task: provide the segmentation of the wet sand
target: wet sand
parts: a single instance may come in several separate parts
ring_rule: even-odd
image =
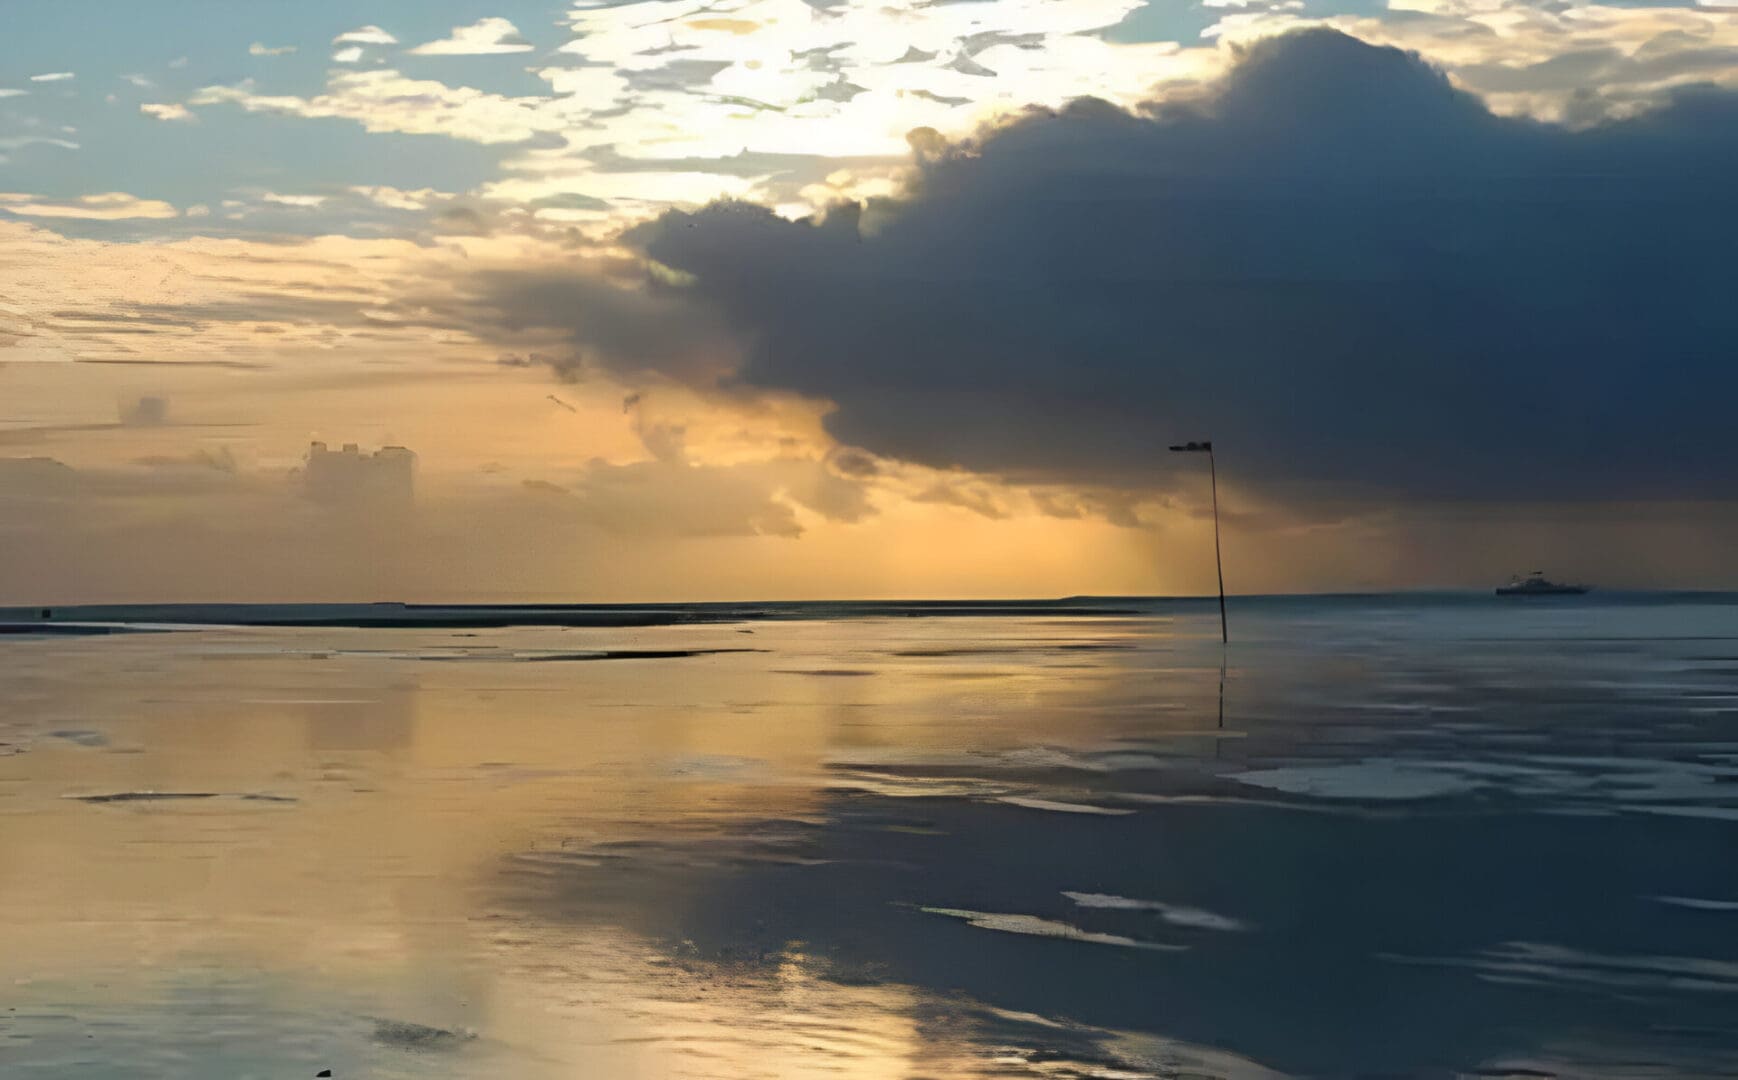
[[[1196,606],[1128,615],[1064,612],[694,620],[658,627],[202,627],[147,634],[7,636],[0,658],[0,1075],[24,1077],[584,1077],[1738,1076],[1738,604],[1589,600],[1533,606],[1395,600],[1233,605],[1234,643],[1221,653],[1215,612]]]

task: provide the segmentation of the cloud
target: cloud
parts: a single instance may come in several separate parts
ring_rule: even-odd
[[[634,279],[616,279],[608,266],[595,263],[576,271],[572,268],[524,269],[499,267],[472,272],[461,283],[466,301],[454,311],[480,338],[533,328],[561,331],[575,348],[561,353],[533,354],[522,365],[544,363],[567,382],[583,372],[582,353],[605,370],[621,373],[655,374],[694,384],[722,378],[737,363],[738,355],[727,328],[710,310],[659,288],[639,288]]]
[[[233,451],[229,447],[220,446],[213,448],[199,448],[184,454],[148,454],[135,459],[133,463],[155,469],[206,470],[235,476],[241,469]]]
[[[463,492],[449,485],[411,494],[401,472],[341,469],[315,496],[307,470],[248,469],[226,448],[166,447],[132,455],[124,466],[74,468],[49,457],[0,459],[0,588],[6,595],[50,602],[148,600],[170,592],[181,599],[352,600],[357,596],[398,599],[518,599],[546,595],[554,583],[602,598],[627,600],[649,596],[721,595],[745,587],[737,559],[699,579],[683,578],[701,552],[736,551],[769,588],[768,568],[791,565],[789,540],[803,532],[800,505],[779,494],[776,477],[754,466],[706,466],[657,461],[615,465],[599,461],[557,481],[496,479]]]
[[[797,456],[711,465],[692,460],[687,425],[649,419],[643,395],[631,395],[623,406],[650,459],[619,464],[596,459],[559,485],[533,481],[533,487],[544,494],[563,493],[576,500],[576,511],[585,521],[608,531],[640,536],[705,538],[761,536],[795,538],[805,533],[796,508],[800,507],[827,520],[850,523],[863,520],[873,512],[863,482],[831,471],[822,460]]]
[[[437,232],[444,236],[487,236],[491,231],[491,224],[478,210],[462,206],[444,208],[435,214],[434,223]]]
[[[696,205],[721,196],[749,197],[758,185],[777,187],[777,201],[795,208],[863,190],[830,176],[904,154],[904,132],[924,124],[957,134],[1026,100],[1056,105],[1086,93],[1132,104],[1145,96],[1155,79],[1184,74],[1200,63],[1169,43],[1116,44],[1099,36],[1141,5],[1142,0],[979,0],[967,8],[946,4],[892,7],[867,0],[847,0],[824,11],[791,8],[782,0],[748,0],[724,17],[660,0],[632,1],[574,9],[566,16],[572,39],[535,74],[549,85],[545,94],[506,95],[408,77],[398,71],[334,71],[322,91],[308,96],[263,93],[250,83],[210,88],[190,104],[226,101],[253,111],[353,119],[370,131],[438,135],[490,144],[532,142],[521,156],[506,161],[507,174],[479,194],[510,203],[584,194],[608,201],[603,208],[643,216],[671,204]],[[423,56],[527,51],[506,19],[489,18],[411,50]],[[602,229],[604,213],[546,207],[549,222]],[[362,40],[377,41],[373,27],[339,37],[338,64],[364,60]],[[965,75],[958,67],[969,61],[983,72]]]
[[[829,457],[829,462],[833,469],[841,475],[859,479],[868,479],[878,476],[882,468],[873,456],[855,448],[842,447],[835,450]]]
[[[372,452],[363,452],[354,442],[332,450],[324,442],[314,442],[309,447],[301,474],[305,495],[315,502],[376,512],[407,509],[414,503],[417,454],[402,446],[386,446]]]
[[[370,24],[341,34],[333,39],[332,44],[381,45],[398,44],[398,39],[380,27]]]
[[[297,47],[293,45],[288,45],[272,47],[256,41],[249,46],[248,54],[258,57],[272,57],[292,54],[297,51]]]
[[[1091,517],[1101,519],[1111,524],[1127,528],[1138,527],[1145,523],[1140,515],[1140,493],[1113,489],[1086,490],[1067,488],[1042,488],[1029,491],[1034,509],[1045,516],[1068,520],[1074,520]]]
[[[296,195],[267,192],[260,196],[262,202],[298,209],[317,209],[327,201],[327,197],[319,195]]]
[[[75,470],[54,458],[36,456],[32,457],[0,457],[0,499],[15,499],[52,497],[64,494],[76,487],[79,478]]]
[[[0,88],[0,99],[22,96],[28,96],[29,91],[13,88]]]
[[[157,200],[141,199],[127,193],[112,192],[65,199],[58,199],[19,193],[0,193],[0,210],[23,216],[91,220],[162,219],[176,217],[178,211],[170,204]]]
[[[669,537],[711,538],[741,536],[798,537],[804,532],[791,506],[774,498],[764,479],[742,467],[696,465],[674,460],[655,460],[619,465],[596,461],[566,487],[578,504],[574,509],[586,520],[608,531],[646,538]]]
[[[1369,14],[1326,14],[1312,4],[1310,14],[1267,2],[1222,16],[1202,36],[1233,45],[1304,27],[1327,26],[1374,43],[1415,49],[1448,72],[1458,85],[1479,95],[1497,112],[1582,125],[1659,105],[1674,87],[1708,83],[1738,88],[1738,22],[1682,2],[1559,5],[1531,0],[1409,0]]]
[[[1738,313],[1725,287],[1738,237],[1728,186],[1738,169],[1738,94],[1682,90],[1657,112],[1579,130],[1497,116],[1414,56],[1323,30],[1252,44],[1226,79],[1198,101],[1131,112],[1087,100],[1055,112],[1042,110],[926,159],[903,200],[796,223],[743,203],[667,215],[636,240],[688,285],[659,287],[660,302],[715,313],[746,350],[734,382],[834,402],[825,426],[839,441],[891,458],[1048,483],[1152,485],[1181,467],[1164,448],[1178,439],[1214,437],[1237,481],[1297,500],[1319,493],[1425,498],[1729,497],[1738,451],[1729,434],[1738,381]],[[522,325],[560,292],[517,310]]]
[[[247,111],[273,113],[311,118],[342,118],[359,122],[367,131],[441,135],[486,144],[523,142],[542,133],[555,134],[567,123],[559,113],[541,111],[537,106],[545,99],[508,97],[464,86],[450,86],[439,81],[411,79],[393,70],[338,72],[329,81],[326,92],[311,98],[259,94],[251,80],[229,86],[211,86],[198,91],[190,100],[190,105],[234,104]]]
[[[944,479],[938,481],[910,496],[914,502],[949,505],[969,510],[991,520],[1000,520],[1009,517],[1009,509],[987,485]]]
[[[464,357],[468,338],[430,339],[426,327],[451,321],[441,312],[450,299],[440,283],[453,262],[470,262],[458,254],[401,240],[350,238],[328,235],[300,240],[214,240],[195,237],[172,241],[114,242],[66,237],[6,213],[120,216],[146,212],[140,228],[163,228],[148,216],[174,213],[168,205],[92,204],[0,192],[0,265],[30,265],[34,274],[12,276],[0,312],[0,334],[31,333],[26,346],[43,359],[228,363],[247,369],[351,355],[361,346],[376,361],[422,363],[434,356]],[[397,324],[380,319],[414,292],[425,306],[399,309]],[[472,345],[478,362],[501,350]]]
[[[196,120],[196,116],[183,105],[174,103],[166,104],[142,103],[139,108],[141,113],[159,120],[168,121],[190,122]]]
[[[352,186],[349,191],[385,208],[410,211],[426,209],[434,204],[452,199],[454,195],[429,188],[409,190],[386,186]]]
[[[31,145],[49,145],[68,150],[80,150],[80,144],[71,140],[48,136],[25,135],[21,136],[0,137],[0,151],[14,150]]]
[[[129,426],[159,426],[168,422],[169,410],[169,400],[160,396],[143,396],[123,405],[120,410],[120,419],[123,424]]]
[[[513,353],[502,354],[496,361],[500,366],[521,368],[546,367],[560,382],[573,383],[581,381],[586,375],[584,357],[577,352],[547,353],[534,351],[525,354]]]
[[[30,76],[30,81],[35,82],[55,82],[71,80],[76,78],[76,74],[72,72],[55,72]]]
[[[488,17],[468,26],[456,27],[448,38],[429,42],[409,50],[411,55],[433,56],[488,55],[530,52],[534,47],[524,40],[513,23],[504,18]]]

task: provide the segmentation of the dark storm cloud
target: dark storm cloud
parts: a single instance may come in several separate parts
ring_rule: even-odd
[[[514,353],[503,354],[496,360],[500,366],[522,368],[547,367],[558,380],[568,383],[580,382],[585,376],[585,364],[583,356],[574,352],[548,353],[534,351],[522,354]]]
[[[747,346],[735,378],[750,387],[800,392],[837,403],[827,427],[842,442],[887,457],[1040,481],[1137,486],[1204,463],[1165,454],[1178,439],[1214,437],[1241,481],[1293,496],[1332,490],[1433,498],[1729,496],[1738,461],[1730,416],[1738,386],[1738,303],[1731,302],[1737,246],[1738,95],[1707,89],[1681,91],[1657,112],[1581,130],[1495,116],[1413,55],[1317,30],[1253,45],[1220,87],[1196,100],[1132,114],[1095,101],[1028,116],[966,145],[926,152],[908,197],[865,216],[848,207],[817,221],[786,222],[760,206],[721,203],[694,214],[671,213],[636,236],[653,259],[694,279],[645,302],[665,306],[679,290]],[[693,315],[660,328],[694,331],[707,320]]]
[[[587,359],[616,372],[655,372],[696,381],[714,375],[728,348],[725,328],[707,306],[664,287],[641,288],[642,281],[620,281],[614,268],[589,265],[576,272],[570,269],[490,270],[467,278],[463,317],[480,337],[538,329],[562,332],[579,351],[502,359],[507,367],[546,363],[564,381],[576,381],[584,375]]]

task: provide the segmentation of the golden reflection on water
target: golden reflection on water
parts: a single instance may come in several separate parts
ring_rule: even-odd
[[[689,961],[608,917],[550,921],[500,903],[503,874],[520,858],[634,839],[705,838],[741,821],[821,816],[838,759],[868,762],[1106,739],[1122,715],[1187,731],[1211,724],[1210,710],[1154,711],[1164,654],[1142,654],[1148,681],[1132,681],[1118,649],[1027,650],[1034,642],[1088,647],[1163,642],[1155,624],[871,621],[623,631],[202,631],[8,642],[0,658],[0,783],[0,972],[13,1000],[0,1062],[22,1075],[299,1075],[290,1064],[386,1075],[882,1077],[991,1074],[1008,1064],[969,1037],[970,1017],[900,985],[850,985],[820,977],[796,942],[772,962],[732,968]],[[641,661],[530,660],[546,653],[619,648],[766,650]],[[216,1035],[188,1017],[215,1009],[228,1026]],[[155,795],[105,803],[88,796]]]

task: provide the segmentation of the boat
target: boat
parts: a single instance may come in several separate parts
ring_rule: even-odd
[[[1584,585],[1556,583],[1545,578],[1542,572],[1535,570],[1524,578],[1517,575],[1509,584],[1498,587],[1495,591],[1498,596],[1544,596],[1581,595],[1589,592],[1589,587]]]

